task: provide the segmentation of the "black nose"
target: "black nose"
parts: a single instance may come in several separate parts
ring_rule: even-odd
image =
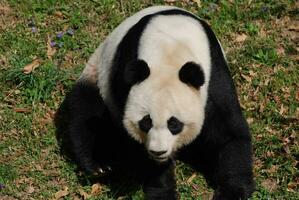
[[[150,150],[150,153],[156,156],[159,156],[164,154],[168,151],[156,151]]]

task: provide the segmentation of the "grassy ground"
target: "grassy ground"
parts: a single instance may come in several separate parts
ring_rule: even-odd
[[[254,169],[257,185],[257,189],[252,199],[298,199],[298,163],[299,155],[298,138],[299,96],[298,41],[298,14],[299,4],[292,0],[255,0],[232,0],[228,1],[206,0],[198,1],[184,0],[180,1],[138,0],[58,0],[0,0],[0,184],[0,199],[58,199],[60,195],[65,199],[142,199],[142,192],[138,190],[127,196],[103,183],[96,184],[83,175],[76,176],[74,165],[67,163],[60,154],[54,132],[53,117],[66,92],[78,76],[88,58],[104,37],[126,17],[140,9],[155,4],[173,4],[188,9],[209,22],[223,44],[237,88],[242,107],[250,125],[254,142]],[[203,178],[187,166],[179,163],[176,171],[181,199],[208,199],[211,193]],[[28,64],[37,68],[31,73],[25,74],[22,69]],[[120,191],[126,187],[125,183],[119,183]],[[68,32],[61,37],[60,32]]]

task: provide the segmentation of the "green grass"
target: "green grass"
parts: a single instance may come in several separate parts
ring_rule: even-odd
[[[6,186],[0,190],[0,199],[53,199],[55,193],[67,187],[69,193],[64,199],[71,199],[82,196],[82,191],[91,194],[92,180],[84,175],[76,175],[76,166],[66,161],[59,152],[53,122],[53,116],[64,96],[79,75],[87,59],[104,38],[124,19],[137,11],[150,5],[167,4],[162,0],[129,0],[125,1],[107,0],[61,0],[57,1],[51,0],[3,0],[0,4],[0,183]],[[298,143],[299,91],[298,47],[296,43],[297,32],[292,30],[292,22],[298,19],[298,3],[291,0],[272,1],[266,0],[251,1],[247,0],[223,1],[201,0],[201,8],[191,1],[177,1],[173,4],[188,10],[205,19],[210,23],[223,45],[238,92],[240,101],[245,115],[249,121],[254,143],[254,170],[257,187],[252,199],[298,199],[298,162],[299,150]],[[212,191],[201,176],[184,164],[179,163],[176,170],[178,187],[182,199],[206,199]],[[120,192],[127,189],[126,183],[119,183],[119,192],[109,184],[101,183],[101,192],[96,195],[91,195],[89,199],[116,199],[122,193],[119,199],[142,199],[143,194],[138,187],[127,195]],[[41,59],[41,65],[30,74],[23,74],[22,68],[36,58]],[[47,56],[47,36],[57,43],[56,52],[50,60]],[[75,30],[74,36],[66,35],[58,39],[55,34],[70,28]],[[36,32],[32,32],[30,25],[30,21],[34,21]],[[241,34],[248,36],[245,40],[237,41]]]

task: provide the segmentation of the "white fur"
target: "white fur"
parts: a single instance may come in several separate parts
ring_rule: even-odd
[[[131,27],[135,25],[141,18],[147,15],[158,12],[164,10],[168,10],[173,9],[176,7],[168,6],[153,6],[155,7],[150,7],[142,10],[133,15],[125,20],[104,40],[91,57],[86,65],[84,70],[79,79],[87,79],[92,76],[93,77],[95,71],[98,75],[97,80],[98,78],[98,85],[100,89],[101,96],[103,97],[104,101],[109,102],[106,98],[109,98],[109,83],[108,79],[110,72],[112,63],[117,47],[122,39]],[[91,68],[97,68],[95,69],[89,69]]]
[[[150,70],[150,75],[145,81],[138,85],[133,86],[129,94],[128,100],[125,111],[124,124],[130,134],[137,140],[145,144],[148,150],[153,150],[158,151],[167,150],[166,154],[161,156],[169,155],[180,147],[193,141],[200,132],[204,121],[204,111],[207,99],[207,90],[210,77],[210,68],[211,70],[209,43],[203,28],[196,20],[185,16],[172,15],[170,16],[158,16],[153,19],[147,27],[142,36],[139,49],[139,58],[144,60],[148,63]],[[191,61],[200,64],[205,75],[205,84],[198,90],[188,86],[180,81],[178,77],[179,70],[185,63]],[[167,120],[172,116],[176,117],[185,124],[183,132],[173,136],[167,128]],[[138,127],[138,121],[148,114],[150,115],[153,121],[153,127],[147,135],[143,135],[135,131]]]
[[[204,109],[206,102],[201,102],[201,93],[195,89],[191,88],[185,84],[182,83],[178,78],[168,77],[162,76],[151,76],[143,82],[138,85],[132,87],[127,101],[124,119],[124,124],[130,135],[138,141],[145,144],[148,150],[160,151],[167,150],[167,155],[169,155],[180,147],[189,143],[200,133],[204,118]],[[177,135],[172,135],[167,127],[167,121],[172,115],[184,123],[183,131]],[[153,127],[148,134],[138,131],[138,121],[148,114],[152,117]]]
[[[226,55],[222,46],[218,38],[217,37],[218,44],[219,44],[223,55],[226,62],[227,62],[227,60]]]

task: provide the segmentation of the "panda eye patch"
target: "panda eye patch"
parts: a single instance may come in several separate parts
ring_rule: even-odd
[[[151,115],[147,115],[143,117],[138,123],[140,130],[147,133],[152,127],[153,126],[151,117],[149,116]]]
[[[167,124],[168,128],[173,135],[175,135],[181,132],[183,128],[184,124],[175,117],[174,118],[173,116],[169,118],[167,122]]]

